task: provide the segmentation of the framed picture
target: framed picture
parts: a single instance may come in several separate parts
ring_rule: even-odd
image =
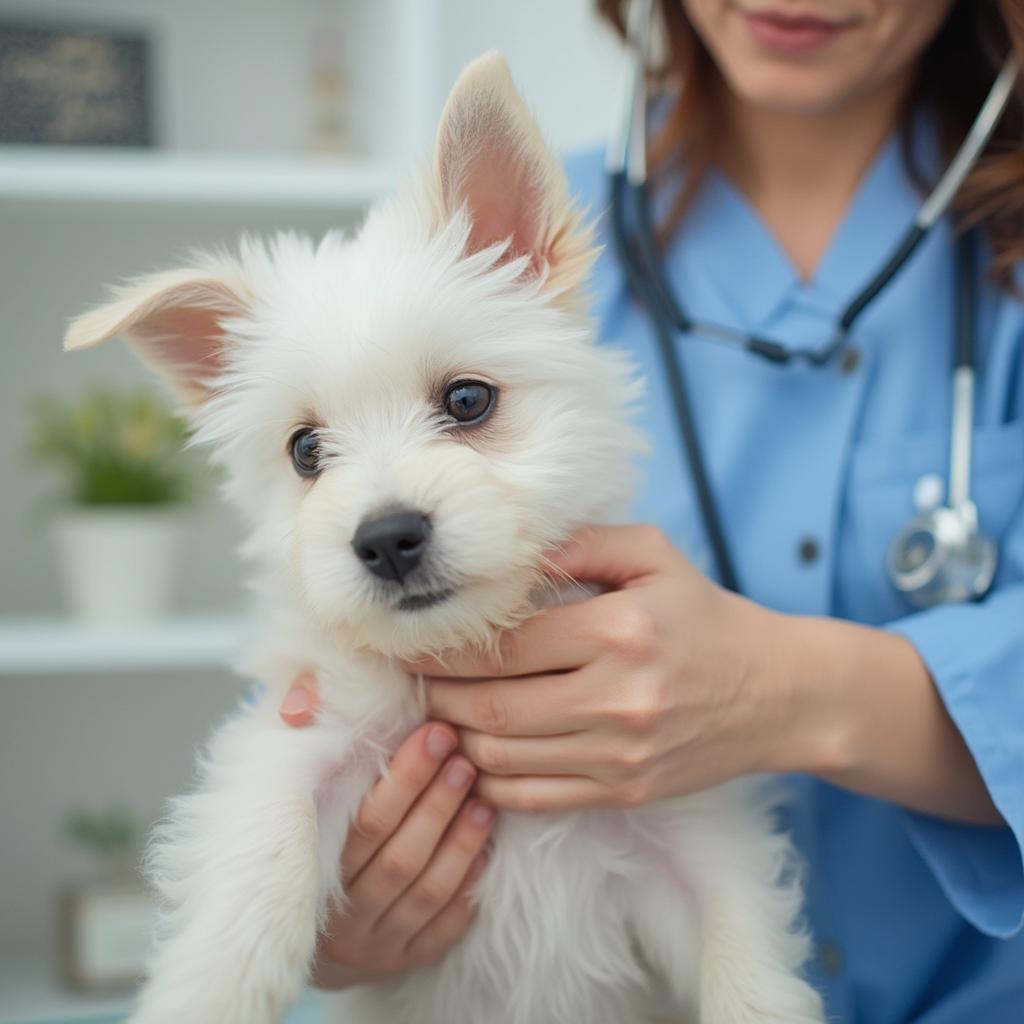
[[[148,146],[153,144],[150,74],[150,42],[143,34],[88,27],[61,27],[51,24],[31,24],[0,19],[0,142],[100,146]]]
[[[95,992],[115,991],[129,987],[142,977],[145,961],[150,951],[151,936],[156,916],[156,906],[149,892],[136,880],[129,879],[122,882],[110,881],[65,890],[60,901],[60,932],[63,974],[65,981],[73,988]]]

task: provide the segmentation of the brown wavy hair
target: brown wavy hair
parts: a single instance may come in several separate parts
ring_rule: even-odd
[[[910,175],[924,193],[930,184],[913,160],[912,114],[926,108],[937,116],[942,150],[948,162],[959,147],[1011,46],[1024,68],[1024,0],[958,0],[922,59],[917,80],[908,94],[903,115],[903,153]],[[651,142],[649,158],[655,178],[686,169],[686,184],[677,197],[661,230],[666,237],[678,225],[711,163],[712,97],[718,82],[718,69],[684,13],[682,0],[657,0],[666,36],[665,65],[650,70],[656,86],[686,81],[686,88],[678,90],[662,128]],[[993,250],[992,271],[998,281],[1010,286],[1013,266],[1024,257],[1024,75],[1018,77],[1014,94],[982,156],[957,195],[953,209],[960,229],[980,225]],[[595,0],[598,11],[624,36],[624,20],[629,0]]]

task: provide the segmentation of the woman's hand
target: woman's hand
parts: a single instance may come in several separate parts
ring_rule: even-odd
[[[917,650],[901,635],[834,619],[777,613],[721,589],[702,576],[655,528],[631,526],[587,529],[563,553],[550,556],[551,568],[613,589],[581,603],[542,612],[505,636],[498,658],[452,656],[443,663],[426,661],[405,666],[428,676],[428,712],[459,727],[461,748],[480,769],[476,792],[495,805],[533,811],[598,806],[629,806],[704,789],[742,775],[766,772],[807,772],[867,795],[958,821],[1000,825],[1003,821]]]
[[[428,677],[428,713],[459,726],[461,747],[481,771],[476,790],[495,805],[525,810],[638,805],[660,797],[697,791],[746,773],[788,769],[798,758],[791,739],[802,724],[802,737],[816,734],[807,719],[818,712],[815,700],[792,701],[786,671],[776,671],[785,618],[718,588],[691,565],[658,529],[642,526],[587,529],[564,552],[551,556],[555,568],[579,580],[597,581],[614,589],[583,602],[545,611],[503,637],[498,657],[452,655],[443,662],[423,661],[405,666]]]
[[[334,910],[318,943],[315,984],[330,989],[369,982],[436,961],[462,937],[472,918],[471,890],[485,863],[485,845],[493,825],[494,813],[483,801],[468,796],[476,771],[466,758],[453,753],[458,742],[453,728],[442,723],[427,722],[407,738],[391,760],[390,770],[363,799],[342,854],[342,870],[347,900],[345,911]],[[298,728],[312,722],[317,706],[316,682],[311,676],[298,678],[281,705],[280,712],[285,722]]]

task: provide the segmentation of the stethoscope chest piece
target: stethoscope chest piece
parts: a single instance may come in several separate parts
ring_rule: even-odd
[[[918,514],[896,535],[888,550],[887,567],[892,585],[916,607],[925,608],[944,603],[976,600],[984,597],[992,585],[998,562],[997,545],[980,530],[977,507],[971,496],[971,466],[975,380],[974,357],[973,275],[968,272],[960,274],[958,317],[960,324],[957,340],[953,387],[948,495],[944,503],[941,478],[931,473],[918,480],[913,492]],[[963,236],[958,244],[958,261],[962,271],[971,271],[971,237]]]
[[[992,586],[997,564],[997,545],[978,530],[976,510],[972,502],[955,508],[943,505],[915,517],[895,536],[888,553],[888,574],[893,584],[915,607],[926,608],[943,603],[975,600],[984,596]]]

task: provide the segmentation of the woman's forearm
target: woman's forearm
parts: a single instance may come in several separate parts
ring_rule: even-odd
[[[987,825],[1003,824],[964,740],[947,712],[927,670],[913,645],[902,636],[842,621],[813,617],[780,616],[774,627],[780,666],[789,676],[787,686],[794,709],[800,709],[793,719],[794,734],[791,769],[808,771],[845,788],[956,821]]]

